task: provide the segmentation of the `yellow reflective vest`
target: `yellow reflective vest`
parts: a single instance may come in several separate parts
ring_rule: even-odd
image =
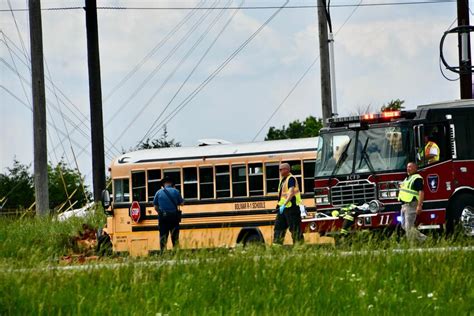
[[[435,143],[431,141],[428,141],[425,147],[425,156],[427,159],[427,163],[430,164],[434,163],[439,161],[440,157],[440,151],[439,146]],[[434,157],[428,158],[430,156],[430,152],[432,148],[435,148],[437,151],[437,153]]]
[[[420,178],[423,179],[421,175],[417,174],[413,174],[405,179],[401,184],[398,197],[398,200],[407,203],[413,202],[413,198],[416,198],[416,200],[419,200],[419,192],[415,190],[413,190],[413,184],[415,180]]]
[[[279,207],[280,206],[284,204],[284,203],[287,199],[289,195],[289,190],[288,185],[290,177],[291,178],[293,178],[295,182],[294,193],[294,194],[296,201],[296,205],[301,205],[302,203],[301,196],[297,179],[291,174],[290,174],[285,178],[280,180],[279,186],[280,194],[280,198],[278,202]],[[286,205],[286,207],[290,207],[292,206],[292,202],[290,200]]]

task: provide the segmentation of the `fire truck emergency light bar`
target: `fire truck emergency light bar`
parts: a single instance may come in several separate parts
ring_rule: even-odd
[[[386,111],[381,113],[375,114],[366,114],[359,116],[352,116],[336,118],[330,118],[328,119],[328,123],[338,123],[361,122],[365,122],[382,121],[389,120],[402,117],[402,112],[400,111]]]

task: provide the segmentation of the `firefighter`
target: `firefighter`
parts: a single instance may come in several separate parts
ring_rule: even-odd
[[[438,145],[433,141],[433,137],[431,136],[426,136],[425,138],[425,142],[426,144],[424,150],[424,154],[426,161],[427,164],[431,164],[439,161],[440,157],[440,149]]]
[[[417,165],[411,161],[407,166],[407,171],[408,175],[402,183],[401,182],[399,193],[398,200],[402,202],[401,214],[402,222],[402,227],[405,231],[408,239],[412,242],[416,240],[421,242],[425,240],[426,236],[417,230],[415,226],[416,217],[421,214],[423,202],[424,201],[423,180],[422,176],[417,173],[418,169]]]
[[[279,194],[277,208],[277,214],[274,227],[274,238],[273,242],[276,244],[283,244],[284,238],[286,234],[288,227],[292,235],[293,243],[302,242],[303,240],[303,235],[301,229],[301,214],[299,205],[302,204],[301,196],[297,180],[290,172],[290,165],[287,163],[282,163],[279,168],[281,178],[279,186]]]
[[[340,210],[341,211],[335,210],[330,214],[334,217],[341,217],[343,220],[342,227],[340,231],[341,235],[344,236],[348,236],[351,228],[355,222],[355,219],[363,212],[361,212],[357,209],[357,205],[353,204],[341,208]]]

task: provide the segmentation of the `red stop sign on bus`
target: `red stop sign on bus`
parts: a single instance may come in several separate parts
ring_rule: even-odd
[[[137,223],[139,222],[141,213],[140,210],[140,206],[138,202],[137,201],[133,201],[131,206],[130,209],[130,215],[133,221]]]

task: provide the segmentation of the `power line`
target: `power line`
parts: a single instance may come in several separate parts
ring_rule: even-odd
[[[245,47],[276,17],[289,2],[289,0],[285,0],[287,1],[281,6],[246,40],[221,64],[192,92],[163,120],[161,125],[159,124],[153,135],[151,137],[153,138],[163,126],[167,125],[173,118],[193,100],[196,95],[206,87],[208,83],[212,81]]]
[[[194,10],[190,11],[171,31],[150,50],[147,55],[143,57],[141,61],[132,68],[124,77],[119,83],[117,83],[105,97],[104,102],[108,99],[121,87],[153,56],[154,56],[159,49],[184,25],[191,17],[197,13],[197,8],[204,4],[204,1],[201,1]]]
[[[139,143],[140,144],[146,139],[149,133],[154,129],[156,124],[164,114],[171,104],[175,99],[182,89],[187,83],[192,76],[218,40],[230,24],[236,15],[239,11],[235,10],[228,21],[224,25],[208,47],[195,65],[191,71],[182,83],[165,107],[160,113]],[[242,0],[241,5],[246,1]]]
[[[286,102],[309,72],[319,59],[320,56],[318,55],[299,78],[292,87],[288,93],[278,105],[269,117],[258,131],[254,137],[253,137],[252,141],[253,143],[256,139],[264,129]],[[335,37],[343,28],[352,17],[357,10],[362,4],[363,0],[360,0],[359,5],[354,8],[336,32]]]
[[[27,103],[22,100],[17,96],[10,90],[4,86],[2,85],[0,85],[0,89],[4,90],[6,92],[17,101],[22,105],[31,111],[33,111],[33,110]],[[62,135],[64,137],[66,136],[65,133],[60,130],[59,131]],[[80,146],[77,142],[73,140],[74,145],[76,146]],[[51,122],[47,121],[48,124],[52,129]]]
[[[160,86],[152,95],[140,110],[135,116],[123,130],[121,134],[117,138],[117,140],[121,138],[128,130],[135,121],[145,110],[152,102],[178,70],[187,60],[203,40],[218,21],[223,15],[225,11],[221,10],[218,15],[214,18],[205,30],[192,46],[181,59],[174,68],[169,75],[168,75]],[[211,13],[210,9],[208,12]]]
[[[167,55],[161,60],[159,64],[155,66],[151,73],[150,72],[147,76],[138,86],[127,99],[120,106],[115,112],[115,115],[108,120],[105,125],[106,127],[113,121],[117,118],[119,113],[123,111],[124,109],[135,97],[153,78],[169,60],[189,38],[212,12],[211,10],[207,10],[191,27],[183,37],[178,41]],[[213,4],[217,4],[216,0]]]
[[[0,56],[0,62],[2,63],[9,69],[14,73],[16,73],[20,80],[26,83],[26,84],[31,85],[31,82],[29,81],[23,76],[13,67],[4,59]],[[87,139],[89,139],[89,138],[88,134],[77,125],[74,125],[74,122],[68,117],[66,117],[66,119],[69,123],[72,126],[77,129],[77,131]],[[52,105],[51,105],[55,110],[59,112],[59,110],[56,106]],[[69,136],[62,132],[60,133],[65,137]],[[61,144],[57,144],[54,148],[55,149]],[[47,87],[50,92],[52,88]],[[108,158],[113,158],[110,154]],[[3,86],[4,90],[6,90],[5,86],[4,88]],[[25,104],[27,104],[26,101]]]
[[[304,72],[296,82],[285,97],[284,98],[278,105],[267,120],[265,122],[256,134],[252,140],[252,142],[256,140],[256,139],[263,130],[285,103],[299,85],[319,59],[318,55],[313,61],[306,69]]]
[[[390,6],[420,5],[433,4],[456,3],[456,0],[430,0],[426,1],[406,1],[386,2],[370,3],[359,5],[365,7]],[[99,10],[145,10],[150,11],[154,10],[158,11],[167,10],[193,10],[196,8],[190,7],[136,7],[114,6],[101,6],[96,8]],[[219,10],[224,8],[226,10],[268,10],[277,9],[280,7],[271,5],[272,6],[245,6],[241,8],[236,6],[230,7],[217,7],[213,8],[209,7],[202,7],[197,10],[205,10],[209,9],[214,10]],[[43,11],[54,11],[77,10],[83,10],[83,7],[74,6],[76,7],[56,7],[42,8]],[[284,8],[286,9],[313,9],[319,6],[315,4],[313,5],[291,5]],[[357,7],[357,4],[333,4],[332,8],[338,8]],[[13,12],[21,12],[28,11],[27,8],[12,9]],[[0,12],[10,12],[10,10],[4,9],[0,9]]]
[[[444,72],[442,66],[441,54],[440,52],[439,63],[439,69],[442,76],[447,80],[452,82],[460,80],[460,76],[459,76],[456,78],[449,78]],[[451,28],[457,20],[457,17],[456,17],[451,24],[447,27],[446,31],[450,30]],[[471,13],[472,15],[472,10]]]
[[[67,116],[68,121],[71,125],[73,131],[80,130],[85,136],[90,127],[84,122],[89,119],[82,112],[67,96],[53,81],[50,75],[46,77],[47,83],[46,88],[57,96],[56,90],[58,91],[63,99],[65,100],[59,99],[60,101],[71,113],[79,122],[77,124],[71,119]],[[3,40],[0,39],[0,41],[3,41],[10,53],[13,53],[19,61],[31,71],[30,64],[28,63],[29,57],[26,53],[22,52],[20,48],[0,29],[0,33],[3,37]],[[115,149],[119,153],[121,152],[116,148],[115,144],[111,142],[108,138],[104,138],[110,145],[109,150]],[[59,112],[62,112],[61,106],[53,108]],[[80,128],[80,125],[84,125],[86,129],[85,131]],[[30,84],[27,80],[23,77],[24,82]],[[57,148],[60,144],[56,144],[53,148]],[[19,51],[19,53],[15,52],[14,48]],[[73,109],[66,103],[68,103],[75,109]],[[4,64],[8,65],[5,60],[3,62]],[[78,112],[82,116],[80,117],[78,116]],[[12,46],[11,48],[8,42],[9,42]],[[60,114],[63,116],[66,114]],[[15,71],[10,68],[13,72]],[[64,141],[65,139],[61,140]]]

